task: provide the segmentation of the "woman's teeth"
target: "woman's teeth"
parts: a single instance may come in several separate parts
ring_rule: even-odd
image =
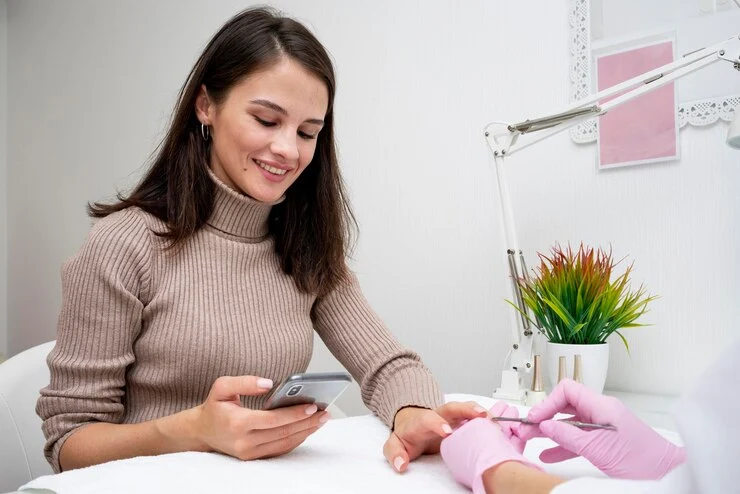
[[[286,171],[288,170],[284,170],[273,167],[262,162],[258,160],[254,160],[257,165],[261,168],[273,174],[279,175],[283,175],[288,172]]]

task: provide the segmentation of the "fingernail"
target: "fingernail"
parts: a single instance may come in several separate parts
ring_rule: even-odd
[[[305,410],[305,414],[308,415],[312,415],[317,412],[318,409],[316,405],[309,405]]]
[[[401,472],[401,467],[403,466],[405,462],[404,462],[403,458],[399,457],[396,457],[393,463],[393,464],[397,471]]]
[[[271,379],[263,378],[259,378],[257,381],[257,386],[260,388],[267,389],[271,389],[273,386],[273,382]]]
[[[319,418],[319,422],[322,424],[326,423],[331,417],[329,413],[328,412],[324,414]]]
[[[442,429],[446,434],[450,434],[452,433],[452,429],[450,425],[446,424],[444,424],[443,426],[442,424]]]
[[[472,409],[476,412],[479,413],[486,413],[487,415],[487,410],[484,408],[480,406],[476,406]]]

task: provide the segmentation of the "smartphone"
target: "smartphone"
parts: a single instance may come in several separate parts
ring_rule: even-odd
[[[351,376],[346,372],[330,372],[326,373],[305,373],[292,375],[275,389],[268,398],[264,406],[265,411],[300,404],[316,404],[319,410],[324,410],[336,400],[352,381]]]

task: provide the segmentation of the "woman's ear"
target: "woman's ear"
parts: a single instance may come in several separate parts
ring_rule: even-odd
[[[202,124],[207,126],[212,124],[212,103],[208,95],[205,85],[201,85],[198,95],[196,98],[195,107],[196,115],[198,119]]]

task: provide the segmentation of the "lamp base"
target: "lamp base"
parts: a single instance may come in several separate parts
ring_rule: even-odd
[[[524,404],[526,393],[525,389],[521,389],[519,373],[515,370],[510,369],[508,370],[502,370],[501,385],[491,396],[495,399],[520,404]]]

